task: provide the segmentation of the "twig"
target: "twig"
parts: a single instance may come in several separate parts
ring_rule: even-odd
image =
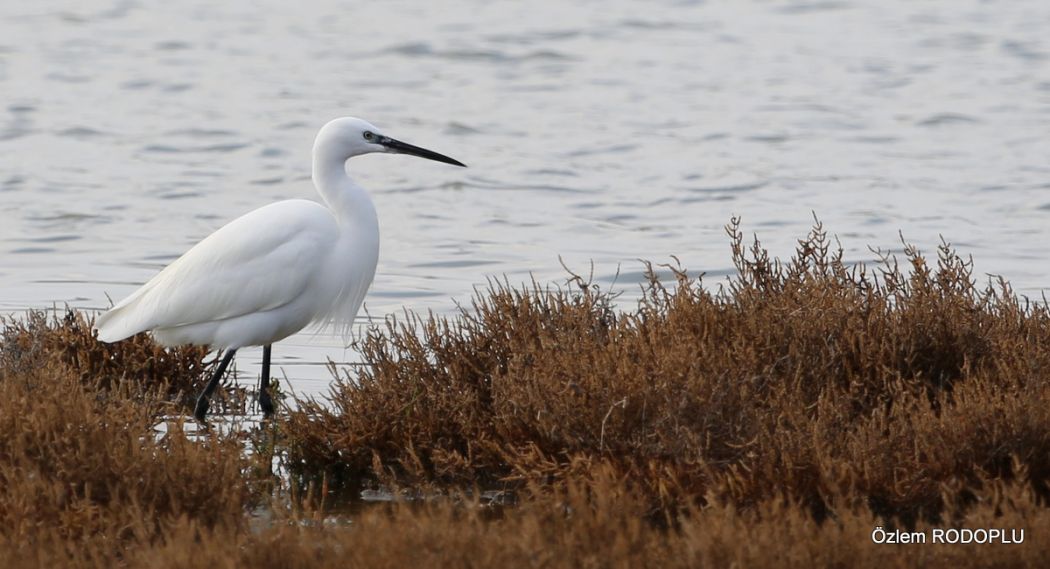
[[[626,408],[627,399],[626,397],[621,400],[612,404],[603,419],[601,426],[599,450],[599,454],[603,452],[606,423],[616,406],[621,406],[622,408]]]

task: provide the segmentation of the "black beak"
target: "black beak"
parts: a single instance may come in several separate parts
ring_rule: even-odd
[[[454,159],[444,155],[419,147],[387,137],[382,137],[379,143],[386,147],[392,152],[406,154],[428,159],[457,166],[466,167],[466,165]]]

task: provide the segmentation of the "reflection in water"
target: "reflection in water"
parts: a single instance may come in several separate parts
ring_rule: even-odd
[[[558,255],[577,270],[594,261],[597,280],[623,290],[627,305],[636,296],[642,258],[665,263],[673,253],[712,282],[730,273],[723,224],[735,213],[776,253],[788,254],[816,212],[856,261],[872,259],[868,247],[899,248],[898,231],[927,250],[944,238],[964,245],[981,271],[1006,275],[1019,292],[1037,297],[1050,281],[1050,171],[1045,144],[1050,125],[1050,44],[1042,24],[1050,19],[1050,3],[1021,0],[1006,5],[956,1],[655,3],[639,15],[637,3],[543,4],[314,2],[309,10],[276,0],[244,5],[197,1],[159,5],[110,0],[46,1],[4,5],[0,18],[0,255],[0,311],[67,303],[84,308],[105,308],[229,219],[280,198],[315,198],[309,180],[311,143],[318,127],[334,116],[362,115],[416,143],[440,148],[472,165],[461,172],[421,163],[393,165],[386,156],[360,159],[353,170],[377,201],[384,238],[376,281],[365,307],[377,319],[405,308],[449,313],[492,275],[516,281],[562,279]],[[274,356],[300,394],[321,392],[330,376],[318,362],[355,359],[336,337],[302,334],[276,347]],[[365,42],[347,32],[363,25],[372,30]],[[255,373],[246,350],[241,372]]]

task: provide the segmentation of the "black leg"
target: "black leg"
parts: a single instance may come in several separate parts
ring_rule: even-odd
[[[199,396],[196,403],[194,415],[197,420],[204,423],[209,407],[209,400],[222,378],[228,366],[233,359],[237,349],[231,349],[226,351],[224,356],[214,373]]]
[[[271,345],[265,345],[263,349],[262,371],[258,396],[258,402],[265,418],[267,419],[273,416],[274,412],[274,406],[269,392],[271,349]]]

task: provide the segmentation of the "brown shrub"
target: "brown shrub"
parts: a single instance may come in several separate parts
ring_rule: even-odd
[[[41,368],[60,367],[62,374],[71,374],[87,385],[105,390],[119,383],[138,387],[140,391],[158,392],[184,409],[192,409],[197,395],[203,387],[218,359],[207,360],[208,348],[191,346],[167,349],[154,342],[147,334],[139,334],[122,341],[109,344],[98,341],[93,330],[94,317],[68,309],[61,315],[39,310],[28,311],[22,318],[0,316],[0,381],[4,375],[21,374],[23,379],[37,376],[30,372]],[[214,398],[222,404],[219,412],[242,411],[246,398],[242,389],[230,385]]]
[[[1050,469],[1050,386],[1050,315],[1046,306],[1021,303],[1003,282],[981,289],[973,282],[971,264],[943,245],[932,268],[917,250],[907,247],[908,275],[889,258],[874,272],[844,263],[818,224],[786,265],[770,258],[757,242],[746,248],[736,220],[727,227],[738,275],[714,290],[675,266],[676,286],[668,290],[653,275],[636,310],[616,314],[609,295],[576,278],[574,288],[515,288],[496,282],[456,318],[410,316],[372,331],[360,344],[367,365],[333,386],[330,405],[302,402],[284,426],[290,445],[290,463],[299,473],[355,483],[365,478],[394,485],[552,482],[580,478],[599,464],[611,464],[641,485],[653,511],[668,515],[716,499],[743,508],[783,498],[803,504],[819,521],[834,503],[846,503],[913,524],[919,519],[938,520],[945,511],[943,488],[954,488],[953,500],[975,493],[986,476],[1010,478],[1018,466],[1026,468],[1036,489],[1044,493]]]
[[[270,509],[255,509],[262,470],[235,435],[185,436],[176,420],[162,438],[154,430],[157,419],[172,414],[171,400],[207,372],[203,353],[162,350],[142,336],[111,347],[93,342],[89,322],[77,313],[49,321],[38,315],[6,322],[0,349],[0,567],[403,567],[407,566],[542,567],[985,567],[1042,567],[1049,553],[1050,511],[1045,506],[1050,463],[1049,309],[1020,303],[1005,285],[979,289],[967,263],[944,245],[934,268],[910,248],[906,275],[890,259],[872,274],[843,263],[818,226],[785,266],[769,258],[757,243],[746,252],[736,224],[729,226],[739,276],[713,290],[680,270],[673,290],[651,278],[635,311],[616,312],[611,297],[577,277],[567,289],[515,288],[497,282],[458,318],[412,317],[372,332],[361,345],[368,364],[333,387],[331,408],[309,402],[277,423],[278,444],[299,476],[326,480],[300,495],[300,477],[273,498]],[[876,545],[870,537],[876,525],[926,533],[935,527],[1025,530],[1025,544]],[[326,514],[335,492],[365,482],[442,491],[436,497],[355,511],[351,520]],[[491,505],[472,497],[491,485],[514,490],[513,505]]]
[[[30,311],[22,318],[8,318],[3,321],[2,342],[0,346],[0,369],[5,373],[25,373],[41,367],[56,364],[66,367],[82,381],[106,389],[123,379],[155,386],[165,383],[174,395],[178,389],[192,391],[201,381],[207,367],[204,362],[207,350],[200,347],[191,347],[168,350],[153,342],[147,334],[136,335],[124,341],[108,344],[97,341],[92,328],[94,319],[82,313],[67,309],[63,316],[42,311]]]
[[[61,327],[45,326],[37,316],[20,325],[9,322],[0,356],[0,554],[6,568],[17,561],[44,566],[63,566],[87,555],[103,566],[120,558],[131,544],[149,544],[180,522],[208,528],[237,528],[245,523],[244,513],[252,494],[240,441],[235,436],[203,435],[192,441],[183,434],[179,420],[168,420],[168,434],[163,436],[154,429],[159,417],[171,409],[162,390],[147,389],[140,383],[115,378],[119,362],[92,360],[109,347],[78,346],[84,318],[70,315]],[[110,353],[130,353],[128,369],[137,374],[142,353],[160,353],[159,348],[146,346],[148,340],[140,339]],[[87,377],[84,368],[111,370],[112,376]],[[177,353],[143,364],[144,368],[175,360]],[[30,332],[41,335],[33,341],[26,337]]]
[[[1050,510],[1031,507],[1030,489],[1024,484],[997,484],[982,496],[959,523],[959,528],[1025,528],[1024,544],[928,544],[894,545],[872,543],[872,529],[882,523],[867,509],[840,508],[836,517],[818,524],[802,506],[780,499],[766,501],[744,511],[719,502],[685,512],[678,529],[664,530],[643,521],[647,500],[633,491],[632,484],[604,467],[593,470],[590,482],[574,481],[555,491],[533,493],[517,507],[492,512],[475,501],[455,502],[446,500],[419,505],[399,504],[363,512],[349,525],[327,523],[323,517],[306,518],[252,532],[224,528],[208,531],[190,522],[176,524],[164,537],[127,552],[126,566],[170,569],[194,567],[312,569],[355,567],[384,568],[421,567],[631,567],[797,567],[871,567],[1043,567],[1050,552],[1050,543],[1037,537],[1050,530]],[[82,549],[70,566],[103,566]],[[932,541],[932,526],[916,527]]]

